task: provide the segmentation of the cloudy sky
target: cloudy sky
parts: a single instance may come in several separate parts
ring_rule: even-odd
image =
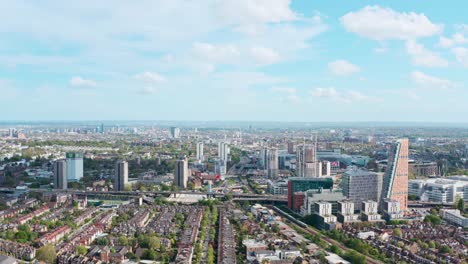
[[[169,0],[123,1],[114,0],[42,1],[0,0],[0,120],[214,120],[289,121],[413,121],[468,122],[468,88],[465,82],[468,77],[468,4],[465,0],[451,1],[451,6],[439,0],[414,1],[400,0],[389,1],[241,0]]]

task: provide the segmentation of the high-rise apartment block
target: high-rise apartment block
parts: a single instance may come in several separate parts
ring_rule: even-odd
[[[189,175],[188,161],[187,161],[186,157],[181,157],[176,161],[174,175],[174,185],[178,186],[180,188],[187,188],[187,184]]]
[[[287,143],[287,148],[288,154],[294,154],[295,150],[294,142],[290,141]]]
[[[115,166],[115,173],[114,190],[117,191],[124,191],[125,187],[128,183],[128,162],[126,161],[118,161]]]
[[[219,142],[218,145],[218,158],[226,163],[227,163],[228,159],[228,155],[230,151],[230,149],[228,144],[224,142]]]
[[[272,149],[268,149],[267,154],[267,174],[269,178],[276,178],[278,175],[279,164],[278,157],[278,149],[274,148],[270,148]]]
[[[315,145],[305,145],[301,146],[298,146],[296,153],[296,175],[299,177],[321,177],[322,167],[321,163],[317,161],[316,153],[316,149]]]
[[[68,182],[76,182],[80,181],[83,176],[83,153],[79,152],[67,152],[66,154],[67,166],[67,174]]]
[[[204,158],[203,154],[204,156],[203,150],[204,146],[203,142],[199,142],[198,144],[197,142],[196,153],[197,156],[196,157],[199,162],[202,162]]]
[[[67,164],[65,160],[59,160],[55,162],[54,162],[53,166],[54,178],[54,188],[57,189],[67,189]]]
[[[175,139],[180,138],[180,128],[176,127],[171,127],[170,130],[171,133],[171,137]]]
[[[400,209],[404,211],[407,209],[408,199],[408,166],[409,144],[408,139],[399,139],[396,143],[392,145],[388,159],[388,164],[386,172],[384,177],[381,201],[385,199],[394,200],[398,201],[400,204]]]

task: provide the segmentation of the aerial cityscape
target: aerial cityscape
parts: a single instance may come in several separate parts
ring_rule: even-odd
[[[468,264],[468,91],[465,85],[468,62],[468,36],[467,3],[460,1],[459,8],[450,9],[441,1],[375,1],[228,0],[80,1],[5,1],[0,2],[0,168],[0,264],[106,264],[110,263],[145,264],[310,264],[386,264]]]

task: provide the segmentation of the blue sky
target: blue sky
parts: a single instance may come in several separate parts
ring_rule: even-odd
[[[254,0],[202,0],[196,1],[174,0],[122,1],[0,1],[0,104],[2,108],[0,120],[241,120],[264,121],[386,121],[468,122],[468,89],[465,84],[468,74],[468,19],[464,10],[468,9],[467,1],[453,1],[448,5],[442,1],[376,1]]]

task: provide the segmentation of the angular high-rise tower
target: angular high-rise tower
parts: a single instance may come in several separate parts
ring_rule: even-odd
[[[388,164],[386,172],[384,177],[383,184],[381,201],[387,199],[396,200],[400,202],[400,209],[404,211],[407,209],[408,199],[408,163],[409,147],[409,143],[407,138],[398,140],[392,147],[388,159]]]

